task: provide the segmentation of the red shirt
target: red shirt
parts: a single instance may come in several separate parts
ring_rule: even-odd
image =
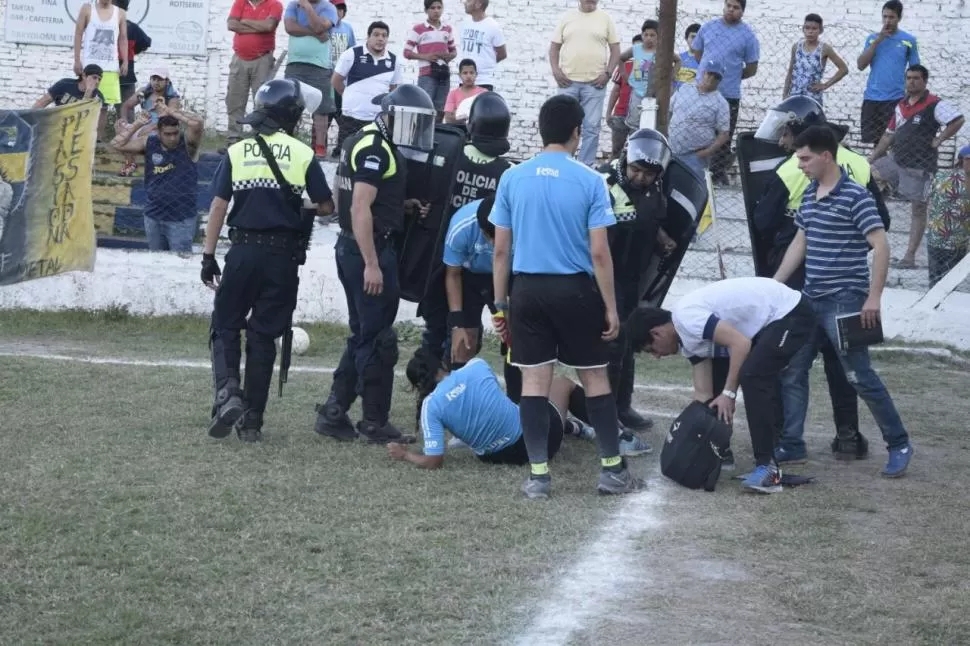
[[[628,111],[628,107],[631,91],[631,87],[627,81],[632,70],[633,61],[631,60],[624,63],[622,75],[619,68],[614,72],[612,81],[620,85],[619,97],[614,107],[613,116],[625,117]]]
[[[250,61],[260,57],[275,50],[275,28],[272,32],[256,33],[235,33],[233,40],[233,50],[240,59]],[[263,0],[256,5],[250,0],[235,0],[228,17],[243,20],[265,20],[269,18],[275,19],[278,24],[282,19],[283,8],[279,0]]]

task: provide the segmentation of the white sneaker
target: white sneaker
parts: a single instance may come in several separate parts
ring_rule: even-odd
[[[620,455],[624,457],[634,457],[646,454],[652,453],[652,449],[648,443],[637,436],[631,434],[629,439],[620,438]]]
[[[452,437],[447,444],[447,449],[466,449],[470,447],[458,437]]]

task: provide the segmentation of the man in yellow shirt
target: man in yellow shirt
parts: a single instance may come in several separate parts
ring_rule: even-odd
[[[553,35],[549,53],[549,58],[553,75],[559,87],[559,93],[571,95],[580,102],[584,112],[581,143],[578,156],[579,160],[590,166],[595,165],[602,118],[602,111],[608,82],[619,61],[620,54],[619,39],[614,23],[609,15],[598,8],[598,0],[579,0],[578,8],[569,12],[561,18]]]

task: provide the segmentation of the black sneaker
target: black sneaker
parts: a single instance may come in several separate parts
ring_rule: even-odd
[[[371,444],[386,444],[392,442],[404,444],[410,444],[415,442],[415,437],[411,435],[407,435],[403,434],[389,422],[381,426],[373,422],[363,420],[357,424],[357,431],[361,437]]]
[[[847,461],[866,459],[868,456],[868,440],[857,430],[853,436],[842,438],[844,437],[837,436],[832,440],[831,447],[836,460]]]
[[[245,409],[242,399],[232,388],[225,388],[218,391],[213,415],[207,432],[211,437],[221,439],[228,436],[238,421],[244,415]]]
[[[631,407],[624,410],[618,411],[618,419],[621,425],[629,430],[641,431],[650,430],[653,426],[653,421],[643,416]]]
[[[239,439],[244,442],[249,443],[256,443],[261,441],[262,437],[261,432],[262,420],[262,414],[250,411],[247,411],[245,415],[236,425],[236,432]]]
[[[314,429],[317,434],[331,437],[339,441],[353,441],[357,439],[358,435],[348,415],[336,404],[317,405],[316,410],[318,414]]]

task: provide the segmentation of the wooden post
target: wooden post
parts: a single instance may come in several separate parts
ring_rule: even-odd
[[[660,0],[659,9],[659,35],[654,76],[654,86],[657,104],[656,129],[667,136],[668,119],[673,79],[672,74],[675,61],[675,50],[678,37],[676,24],[677,20],[677,0]]]

